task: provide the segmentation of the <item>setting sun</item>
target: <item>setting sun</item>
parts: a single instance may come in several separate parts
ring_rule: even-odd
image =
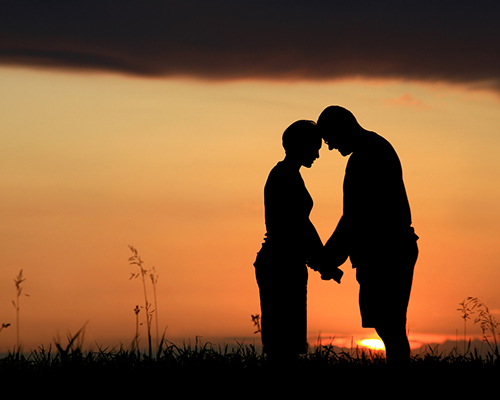
[[[386,348],[385,347],[382,341],[378,339],[365,339],[361,341],[360,340],[360,344],[365,347],[369,348],[373,350],[383,350]]]

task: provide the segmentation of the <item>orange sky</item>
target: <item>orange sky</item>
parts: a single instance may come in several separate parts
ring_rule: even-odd
[[[25,275],[24,292],[31,296],[21,298],[20,336],[25,347],[33,348],[81,328],[86,322],[86,344],[129,345],[135,333],[134,307],[144,301],[140,281],[128,281],[134,267],[128,265],[129,245],[136,246],[147,265],[158,270],[158,313],[160,328],[171,341],[194,340],[195,336],[231,343],[235,340],[259,343],[249,316],[259,313],[258,293],[251,265],[264,235],[263,188],[269,170],[282,158],[281,133],[294,119],[315,119],[326,105],[339,104],[353,111],[364,128],[378,132],[393,144],[401,159],[420,248],[408,318],[411,339],[423,341],[460,335],[463,331],[458,305],[466,296],[478,296],[497,314],[500,310],[499,228],[500,224],[499,97],[493,94],[450,85],[392,81],[271,82],[257,81],[213,83],[191,80],[133,78],[119,75],[63,72],[1,67],[0,76],[1,136],[0,156],[1,214],[0,322],[13,324],[0,333],[0,352],[16,345],[13,279],[22,268]],[[309,284],[309,336],[336,337],[338,342],[377,336],[370,329],[361,329],[354,272],[346,263],[343,284],[325,282],[311,272]],[[301,172],[315,203],[311,218],[324,241],[328,238],[341,215],[343,173],[347,159],[323,147],[313,169]],[[469,333],[479,335],[481,330],[470,322]]]

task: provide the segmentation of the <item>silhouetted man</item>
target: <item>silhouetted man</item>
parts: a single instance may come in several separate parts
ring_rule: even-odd
[[[406,317],[413,276],[413,272],[418,253],[417,238],[412,227],[411,214],[402,175],[402,169],[398,156],[389,142],[377,134],[361,127],[351,112],[339,106],[330,106],[325,109],[318,118],[317,124],[324,140],[330,150],[337,149],[344,157],[350,155],[346,169],[343,187],[344,195],[343,214],[335,230],[325,246],[327,254],[336,266],[343,264],[349,256],[353,267],[356,271],[356,278],[360,285],[359,303],[363,327],[373,327],[385,344],[387,361],[391,364],[409,362],[410,350],[406,330]]]

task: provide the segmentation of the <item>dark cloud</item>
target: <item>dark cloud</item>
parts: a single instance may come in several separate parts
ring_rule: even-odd
[[[399,78],[470,83],[484,82],[500,91],[500,3],[496,1],[357,1],[343,3],[332,1],[239,1],[229,0],[175,1],[143,0],[27,1],[0,2],[0,63],[102,70],[149,76],[190,76],[209,79],[261,78],[268,79],[330,79],[354,76]]]

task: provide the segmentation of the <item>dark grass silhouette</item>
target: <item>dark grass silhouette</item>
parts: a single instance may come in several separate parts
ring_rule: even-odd
[[[429,347],[427,351],[412,357],[407,369],[403,371],[393,369],[386,363],[382,353],[359,349],[339,350],[330,345],[318,346],[312,348],[292,365],[279,369],[252,345],[237,344],[233,346],[204,343],[197,339],[194,344],[186,343],[180,346],[162,339],[159,349],[152,359],[146,352],[138,354],[135,349],[99,349],[95,351],[83,351],[78,339],[79,334],[68,338],[68,344],[55,343],[55,347],[40,348],[27,355],[17,352],[13,352],[0,359],[0,375],[3,381],[13,385],[25,382],[36,384],[58,382],[58,387],[84,386],[88,389],[99,389],[99,393],[108,390],[115,394],[121,393],[142,392],[141,385],[186,393],[232,393],[233,397],[245,393],[255,391],[257,397],[262,386],[271,385],[276,390],[306,390],[311,393],[332,394],[342,390],[352,393],[376,393],[384,383],[397,377],[405,392],[416,392],[437,394],[440,390],[449,395],[455,392],[462,394],[469,390],[481,388],[482,393],[488,392],[500,374],[499,356],[492,352],[483,357],[474,350],[463,355],[454,350],[448,354],[439,353],[436,348]]]
[[[398,388],[407,393],[436,396],[464,395],[470,392],[486,395],[497,393],[495,384],[500,376],[500,358],[497,346],[489,334],[496,332],[488,328],[482,332],[488,339],[486,352],[480,353],[476,347],[464,347],[459,343],[449,352],[440,351],[438,346],[430,346],[412,355],[410,362],[404,370],[392,368],[386,361],[383,352],[357,348],[341,349],[330,344],[310,346],[305,354],[293,363],[279,367],[253,345],[237,343],[233,346],[203,343],[198,336],[192,344],[189,340],[178,346],[162,337],[156,350],[150,358],[148,348],[138,351],[133,342],[129,348],[102,348],[97,345],[97,350],[83,351],[85,325],[75,335],[68,335],[65,343],[59,339],[47,347],[42,346],[28,354],[15,350],[0,358],[0,377],[3,384],[20,388],[26,393],[27,385],[38,394],[53,382],[61,392],[83,389],[101,395],[143,395],[154,388],[192,396],[213,393],[223,397],[234,397],[244,394],[258,396],[263,387],[276,393],[305,393],[325,396],[337,393],[372,395],[392,381],[397,380]],[[477,316],[473,323],[482,324],[486,316],[496,329],[497,324],[494,318],[480,300],[468,297],[465,304],[478,304],[472,310],[469,306],[469,315]],[[254,314],[253,323],[259,322]]]

